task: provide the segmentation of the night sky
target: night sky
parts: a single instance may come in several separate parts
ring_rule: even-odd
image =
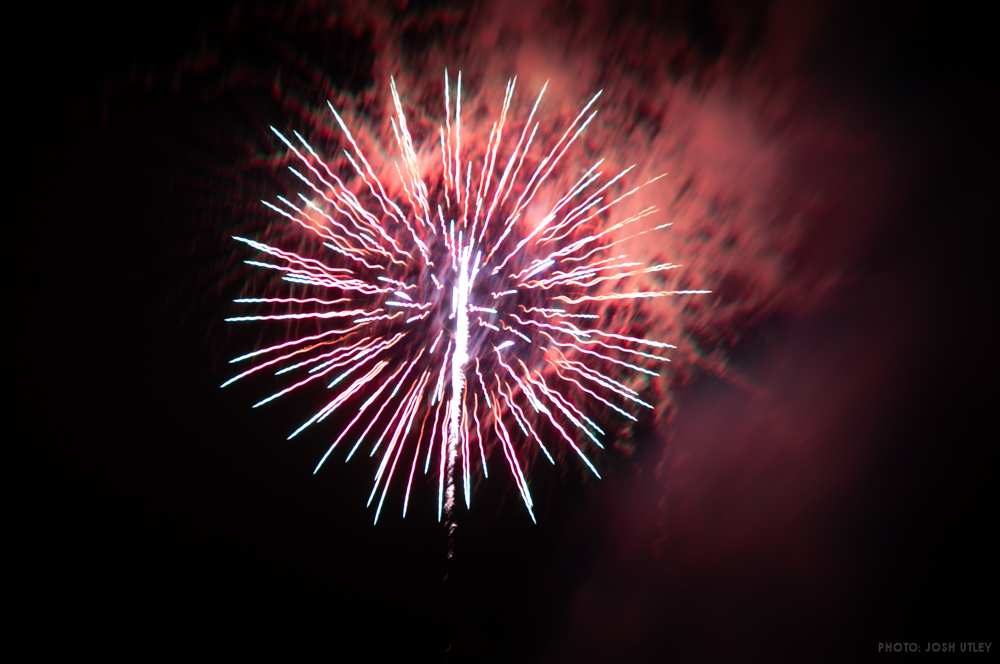
[[[318,657],[340,662],[399,655],[417,661],[808,661],[881,659],[879,641],[994,641],[996,631],[995,417],[991,418],[994,332],[986,230],[995,162],[986,141],[996,120],[985,70],[991,38],[982,18],[957,6],[759,2],[742,3],[543,3],[521,11],[503,3],[257,3],[24,9],[7,30],[27,42],[9,56],[7,137],[14,140],[13,302],[6,320],[17,332],[7,352],[15,366],[10,496],[14,629],[37,653],[127,655]],[[664,410],[600,458],[603,481],[587,480],[570,458],[532,477],[540,525],[529,523],[510,480],[500,474],[478,489],[472,513],[461,512],[454,560],[445,564],[446,538],[424,489],[411,516],[373,525],[364,505],[371,478],[369,466],[340,464],[313,478],[318,441],[284,441],[307,405],[288,403],[266,412],[249,409],[262,388],[217,389],[248,342],[224,327],[244,276],[229,235],[263,228],[258,198],[292,190],[266,126],[316,126],[307,108],[330,94],[381,94],[388,73],[430,71],[426,95],[439,94],[441,65],[449,61],[491,75],[553,76],[576,104],[575,85],[607,84],[610,122],[595,133],[621,157],[667,165],[674,178],[657,193],[679,228],[665,251],[688,258],[697,277],[716,291],[702,308],[656,310],[654,323],[683,337],[685,354],[663,379]]]

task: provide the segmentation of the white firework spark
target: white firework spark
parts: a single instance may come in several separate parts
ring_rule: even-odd
[[[535,120],[548,84],[540,90],[525,121],[516,124],[509,116],[517,79],[508,81],[500,113],[481,152],[463,154],[461,71],[454,90],[445,71],[444,120],[435,137],[441,171],[426,176],[394,79],[390,80],[399,193],[391,196],[334,105],[327,104],[348,145],[343,151],[350,174],[338,173],[297,130],[290,137],[271,129],[297,162],[288,169],[306,188],[293,199],[280,196],[263,204],[312,238],[315,252],[293,252],[247,238],[234,238],[269,258],[244,262],[257,268],[276,271],[292,288],[312,291],[308,297],[244,297],[239,304],[289,306],[289,312],[230,317],[229,322],[308,321],[323,325],[318,333],[292,338],[236,357],[231,363],[257,362],[221,386],[265,370],[299,376],[289,385],[254,404],[256,408],[321,380],[336,394],[288,436],[294,438],[349,403],[356,409],[316,464],[316,473],[352,431],[358,437],[346,455],[349,461],[368,439],[371,457],[381,453],[368,501],[377,522],[400,463],[406,478],[401,514],[405,517],[420,457],[426,475],[437,454],[437,514],[454,528],[456,476],[461,473],[465,507],[471,507],[473,473],[488,477],[488,460],[499,447],[530,518],[536,520],[524,461],[537,451],[554,464],[553,444],[572,451],[595,476],[601,477],[585,448],[603,448],[607,434],[592,417],[594,409],[636,422],[636,408],[655,408],[617,374],[657,375],[671,344],[605,328],[619,303],[709,292],[701,290],[602,291],[633,276],[670,272],[681,266],[671,263],[646,264],[614,251],[624,241],[667,227],[662,223],[623,237],[618,232],[656,214],[655,206],[619,220],[609,219],[616,206],[662,175],[613,195],[634,165],[604,179],[599,159],[541,216],[531,206],[542,186],[567,165],[567,153],[596,116],[597,92],[547,150],[537,145],[539,122]]]

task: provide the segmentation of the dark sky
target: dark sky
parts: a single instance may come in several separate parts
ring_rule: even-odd
[[[957,7],[780,3],[624,5],[603,13],[589,3],[548,4],[547,17],[576,31],[579,43],[640,23],[651,41],[619,57],[658,65],[680,87],[732,85],[734,105],[748,98],[748,69],[814,92],[810,105],[790,107],[788,123],[809,129],[779,179],[804,230],[781,256],[785,282],[765,293],[747,286],[748,302],[706,338],[760,394],[693,367],[674,386],[670,418],[639,432],[634,454],[610,457],[602,483],[584,482],[573,472],[538,479],[537,492],[545,506],[540,526],[528,525],[509,485],[489,484],[460,533],[446,583],[443,533],[427,513],[373,529],[360,497],[367,495],[368,473],[346,467],[314,480],[311,452],[284,442],[291,416],[252,416],[249,394],[219,392],[234,347],[219,329],[234,283],[212,281],[231,257],[227,225],[278,180],[247,164],[260,130],[295,104],[272,83],[306,91],[316,70],[343,90],[368,86],[382,28],[404,36],[402,56],[417,59],[464,25],[470,10],[443,2],[380,6],[345,26],[293,18],[338,14],[319,3],[257,11],[226,2],[206,7],[28,9],[7,28],[25,47],[9,59],[14,169],[28,178],[14,190],[14,344],[14,423],[8,472],[15,480],[11,500],[15,630],[39,652],[202,655],[312,652],[334,659],[397,653],[417,660],[684,661],[876,659],[879,640],[995,640],[996,626],[995,420],[987,418],[993,372],[992,294],[986,269],[992,112],[984,70],[989,41],[982,19]],[[827,203],[813,208],[796,193],[818,179],[829,182]],[[832,262],[849,274],[815,297]],[[759,219],[743,227],[748,234],[769,226]]]

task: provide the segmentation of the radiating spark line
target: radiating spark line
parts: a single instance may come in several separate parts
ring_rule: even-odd
[[[586,295],[573,298],[562,295],[556,296],[552,299],[570,304],[577,304],[583,302],[603,301],[621,299],[630,299],[653,298],[677,295],[686,295],[707,294],[712,291],[707,290],[675,290],[671,291],[648,291],[628,293],[621,293],[601,295]]]
[[[423,375],[421,384],[413,398],[409,406],[409,411],[406,420],[406,428],[400,438],[400,429],[398,429],[390,448],[396,447],[397,451],[385,481],[373,523],[377,522],[395,470],[396,464],[403,453],[404,447],[401,443],[408,435],[413,422],[419,400],[419,394],[425,384],[429,374],[425,371]],[[398,440],[400,443],[397,447]],[[386,456],[390,453],[387,451]]]
[[[290,440],[314,423],[322,420],[348,399],[365,383],[380,372],[388,363],[382,360],[366,374],[356,380],[354,384],[349,388],[342,392],[308,420],[290,434],[286,439]],[[360,364],[353,366],[352,370],[360,366]]]
[[[325,375],[342,364],[334,363],[325,369],[306,378],[291,386],[277,392],[268,397],[259,401],[253,405],[253,408],[257,408],[285,395],[314,380]],[[406,334],[400,333],[382,347],[378,352],[384,351],[392,346]]]
[[[409,373],[416,364],[422,354],[422,351],[418,356],[412,359],[407,365],[403,375],[398,382],[394,383],[393,389],[382,405],[370,421],[368,425],[359,437],[357,441],[350,451],[345,459],[345,462],[349,461],[360,446],[371,429],[379,419],[383,411],[390,403],[406,380]]]
[[[358,412],[348,425],[342,429],[340,434],[337,439],[333,442],[314,468],[313,474],[319,473],[318,472],[328,457],[348,433],[353,426],[377,397],[393,380],[403,369],[401,365],[395,372],[391,374],[371,396],[363,403]]]
[[[371,311],[367,311],[360,309],[355,310],[349,310],[318,312],[297,313],[273,315],[261,315],[230,317],[225,319],[226,322],[241,322],[275,320],[299,320],[312,318],[323,319],[357,316],[358,315],[369,316],[378,313],[383,310],[379,309]]]
[[[355,350],[365,342],[369,342],[369,348],[377,343],[372,337],[364,337],[350,345],[341,347],[329,352],[324,352],[306,359],[284,367],[275,372],[276,376],[285,374],[307,365],[315,363],[328,358],[334,358],[318,366],[319,368],[314,367],[310,371],[311,374],[318,370],[337,360],[342,355],[348,354]]]
[[[424,409],[424,415],[414,448],[413,458],[405,492],[402,513],[404,519],[406,516],[409,502],[409,498],[413,479],[419,456],[421,444],[427,420],[431,411],[430,409]]]

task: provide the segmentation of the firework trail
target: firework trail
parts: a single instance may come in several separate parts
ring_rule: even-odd
[[[253,404],[257,408],[315,383],[337,389],[329,400],[287,436],[293,439],[345,406],[355,413],[339,430],[315,465],[316,474],[343,443],[348,461],[363,447],[379,457],[368,502],[376,523],[395,478],[403,487],[402,514],[405,518],[418,466],[425,475],[436,469],[437,517],[454,530],[453,514],[458,474],[466,507],[471,507],[473,476],[488,477],[490,459],[502,456],[531,520],[536,518],[526,473],[528,460],[540,452],[553,464],[554,452],[571,451],[593,475],[601,477],[589,454],[604,447],[600,413],[636,421],[639,410],[655,408],[622,375],[657,376],[671,344],[607,328],[617,308],[647,299],[709,292],[700,290],[617,290],[632,277],[678,270],[674,263],[643,264],[620,252],[621,243],[669,226],[652,220],[655,206],[615,219],[615,207],[663,175],[624,189],[624,181],[634,166],[606,175],[600,159],[581,170],[565,157],[595,117],[600,91],[587,101],[552,146],[537,140],[539,110],[548,84],[539,91],[525,120],[509,118],[517,78],[508,81],[501,108],[483,151],[463,151],[461,71],[453,81],[444,71],[444,120],[432,141],[414,141],[393,78],[391,126],[399,156],[393,162],[400,190],[390,194],[342,117],[328,101],[329,110],[346,139],[343,154],[349,167],[334,167],[296,130],[291,137],[270,128],[296,162],[288,168],[304,187],[296,197],[261,202],[300,230],[307,248],[294,252],[241,236],[233,238],[262,255],[246,264],[276,273],[296,296],[239,298],[238,304],[266,305],[282,313],[235,316],[228,322],[311,321],[322,326],[317,333],[294,337],[233,358],[231,364],[254,363],[221,386],[264,371],[289,377],[289,385]],[[542,184],[578,169],[583,174],[551,204],[539,202]]]

